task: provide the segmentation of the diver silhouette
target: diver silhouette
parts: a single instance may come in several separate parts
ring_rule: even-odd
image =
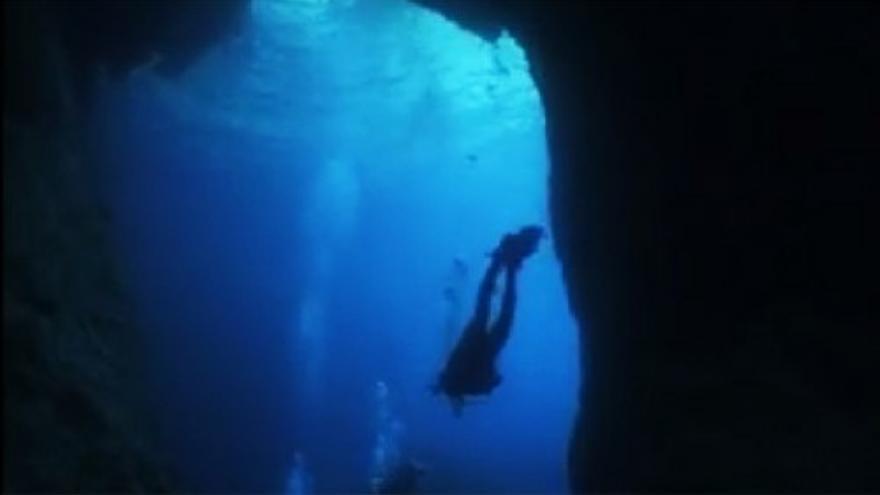
[[[392,412],[389,388],[384,381],[378,381],[375,388],[376,408],[376,442],[373,452],[373,465],[371,471],[370,481],[371,493],[379,495],[394,494],[414,494],[418,492],[419,479],[426,473],[426,468],[419,462],[407,455],[402,445],[401,437],[404,425]]]
[[[524,259],[534,253],[544,230],[539,226],[526,226],[516,233],[506,234],[491,255],[491,260],[480,284],[474,314],[462,333],[432,389],[435,394],[443,394],[448,397],[456,414],[460,415],[466,396],[488,395],[500,384],[502,379],[496,368],[496,359],[510,336],[516,302],[516,277]],[[503,268],[506,276],[500,311],[490,328],[489,322],[491,301],[496,279]]]
[[[373,487],[373,493],[378,495],[405,494],[413,494],[418,493],[418,487],[419,479],[425,474],[426,470],[421,464],[411,459],[401,459],[385,477],[376,481]]]

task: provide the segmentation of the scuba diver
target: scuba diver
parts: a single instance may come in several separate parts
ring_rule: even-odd
[[[495,362],[510,334],[516,301],[516,276],[523,260],[534,253],[543,234],[541,226],[526,226],[516,233],[506,234],[491,255],[491,260],[480,285],[474,314],[462,333],[432,389],[435,394],[444,394],[449,398],[456,415],[460,415],[466,396],[488,395],[501,383],[501,377],[497,371]],[[501,269],[505,270],[506,277],[500,312],[493,324],[489,326],[490,308],[495,282]]]
[[[419,480],[426,472],[425,468],[417,462],[410,459],[405,459],[400,461],[389,471],[385,477],[375,480],[373,486],[373,493],[378,495],[405,494],[413,494],[418,493],[418,484]]]
[[[414,494],[418,492],[419,479],[425,474],[426,470],[423,465],[406,455],[402,446],[403,423],[395,417],[392,411],[389,388],[384,381],[378,381],[375,388],[376,410],[376,443],[373,450],[373,460],[370,481],[371,493],[379,495],[394,494]]]
[[[307,472],[305,458],[301,452],[297,451],[294,454],[293,467],[284,492],[287,495],[310,495],[314,493],[312,476]]]

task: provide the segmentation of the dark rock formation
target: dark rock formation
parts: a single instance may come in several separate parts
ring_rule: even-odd
[[[137,340],[128,306],[116,276],[106,237],[106,215],[89,190],[86,171],[73,143],[63,141],[64,134],[57,129],[36,129],[4,120],[3,230],[4,240],[3,267],[4,297],[3,302],[4,442],[3,488],[12,492],[97,492],[162,491],[166,485],[163,475],[152,457],[146,434],[150,427],[139,414],[139,386]]]
[[[552,212],[571,302],[581,326],[585,372],[581,411],[570,449],[570,477],[574,491],[716,491],[720,490],[873,491],[880,489],[876,371],[877,313],[868,296],[876,276],[868,271],[878,247],[869,238],[876,202],[871,196],[870,169],[880,163],[878,11],[871,5],[798,5],[782,3],[749,8],[511,1],[418,0],[488,38],[505,26],[524,44],[545,105],[552,164]]]
[[[94,187],[95,167],[85,154],[81,112],[90,82],[100,65],[119,71],[143,61],[143,51],[174,45],[174,54],[167,56],[165,70],[173,70],[219,31],[210,28],[213,16],[196,17],[192,11],[196,3],[167,3],[164,9],[148,3],[108,2],[4,2],[3,215],[3,375],[4,381],[3,492],[159,492],[171,488],[167,475],[151,446],[151,423],[145,414],[138,333],[123,286],[119,280],[108,235],[109,216]],[[208,3],[201,2],[202,8],[229,19],[242,4]],[[197,17],[196,27],[187,26],[187,43],[160,31],[188,19],[191,25]],[[148,12],[156,16],[154,24],[141,24]]]

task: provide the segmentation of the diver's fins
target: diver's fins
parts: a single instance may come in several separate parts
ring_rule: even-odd
[[[538,225],[531,225],[522,228],[516,235],[516,241],[514,245],[516,255],[523,259],[533,254],[537,249],[539,241],[544,237],[544,229]]]
[[[522,228],[516,233],[509,233],[504,236],[496,249],[486,255],[490,257],[499,257],[508,262],[518,264],[523,260],[536,252],[539,242],[545,235],[544,229],[539,225],[529,225]]]

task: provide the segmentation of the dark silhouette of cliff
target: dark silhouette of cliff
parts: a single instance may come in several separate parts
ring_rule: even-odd
[[[879,157],[878,127],[880,74],[877,7],[865,3],[773,3],[745,6],[638,3],[418,0],[490,39],[504,26],[524,45],[545,106],[552,167],[551,183],[553,226],[570,296],[581,326],[585,372],[581,409],[570,448],[570,477],[574,491],[876,491],[880,486],[877,465],[880,428],[874,383],[877,313],[870,300],[876,243],[870,236],[877,203],[868,184]]]
[[[154,448],[155,426],[144,405],[143,342],[132,312],[128,289],[119,274],[118,260],[110,240],[110,213],[96,189],[97,164],[89,160],[82,128],[91,86],[103,65],[112,76],[144,62],[155,52],[165,54],[164,71],[176,71],[199,50],[230,29],[226,23],[241,11],[242,2],[151,2],[77,1],[63,2],[37,0],[4,2],[3,195],[3,406],[3,492],[94,493],[162,492],[175,489],[174,478]]]

